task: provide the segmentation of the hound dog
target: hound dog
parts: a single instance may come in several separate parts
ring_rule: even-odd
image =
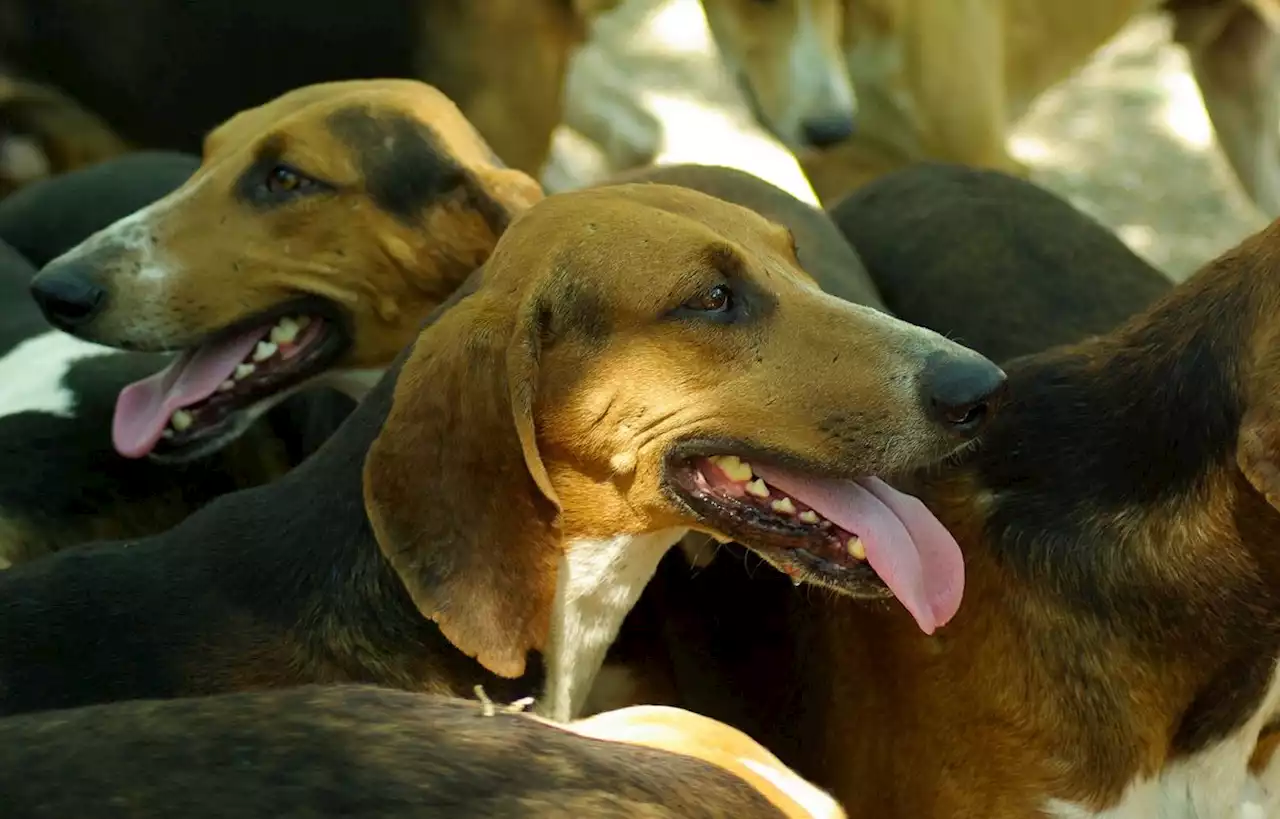
[[[1008,362],[1011,398],[983,435],[982,445],[954,465],[921,473],[910,483],[962,545],[966,562],[966,603],[944,633],[926,638],[901,614],[823,600],[809,617],[793,619],[796,664],[780,675],[763,665],[745,684],[768,690],[782,676],[790,694],[814,709],[807,745],[784,760],[834,793],[854,817],[1240,817],[1258,737],[1280,708],[1280,570],[1272,547],[1280,533],[1276,504],[1274,423],[1278,224],[1228,252],[1112,331]],[[833,212],[843,226],[901,210],[900,237],[934,236],[911,251],[882,255],[863,242],[870,272],[901,293],[965,274],[965,224],[978,204],[1001,227],[1051,209],[1027,206],[1048,194],[957,196],[952,208],[910,203],[923,191],[939,202],[944,186],[907,185],[899,199],[888,177]],[[1024,223],[1010,244],[1036,276],[1071,275],[1095,262],[1132,276],[1135,292],[1154,287],[1156,274],[1127,254],[1096,260],[1071,251],[1108,244],[1100,239],[1036,244],[1034,234],[1098,233],[1098,225],[1080,218]],[[966,334],[987,320],[972,301],[956,302],[943,326]],[[881,237],[892,215],[876,219]]]
[[[846,234],[864,248],[878,269],[893,273],[882,277],[886,299],[904,315],[947,334],[998,360],[1030,354],[1111,330],[1166,295],[1172,285],[1168,279],[1140,261],[1117,238],[1093,225],[1067,204],[1024,183],[998,173],[938,165],[902,173],[873,186],[842,207]],[[943,218],[951,230],[980,238],[975,250],[986,241],[987,256],[1003,260],[957,282],[950,261],[885,240],[902,231],[927,230]],[[1280,809],[1280,765],[1272,761],[1280,738],[1280,718],[1267,723],[1249,763],[1251,774],[1243,789],[1240,816],[1268,816]],[[961,289],[971,298],[992,308],[985,317],[954,309]],[[1017,248],[1037,248],[1036,264],[1027,264]],[[913,202],[912,216],[890,215],[882,206],[902,215],[905,202]],[[1238,768],[1226,772],[1227,779],[1240,776]],[[1016,206],[1018,219],[1007,218]]]
[[[920,504],[876,479],[947,457],[969,445],[994,411],[1005,377],[994,364],[939,336],[825,294],[800,267],[790,231],[744,208],[688,189],[637,183],[548,197],[515,219],[484,266],[435,317],[340,429],[314,456],[273,484],[220,498],[162,536],[70,550],[15,568],[0,579],[0,710],[12,713],[131,698],[161,698],[316,682],[363,681],[414,690],[462,693],[481,683],[506,701],[531,691],[546,668],[540,712],[562,720],[578,712],[610,641],[663,554],[690,528],[744,543],[792,576],[850,596],[896,597],[930,631],[951,617],[960,603],[964,568],[956,545]]]
[[[9,718],[1,722],[0,781],[10,812],[32,819],[88,812],[100,818],[199,817],[415,817],[437,815],[483,819],[542,817],[719,817],[737,819],[842,819],[844,814],[831,797],[803,780],[745,734],[696,714],[671,708],[635,707],[561,725],[503,708],[365,686],[341,685],[164,701],[136,701]]]
[[[0,423],[12,455],[11,483],[0,495],[3,554],[13,561],[91,539],[135,537],[162,531],[216,495],[274,478],[312,449],[348,408],[338,396],[299,396],[271,414],[271,429],[237,441],[262,416],[304,386],[332,386],[358,398],[412,335],[419,321],[485,259],[510,217],[542,194],[524,174],[494,165],[487,146],[447,99],[430,87],[409,80],[314,85],[239,115],[211,134],[201,168],[170,194],[99,231],[52,260],[31,285],[45,315],[65,332],[50,331],[12,352],[7,365],[45,380],[49,389],[14,394],[18,410],[40,411]],[[0,208],[0,230],[45,256],[60,249],[64,230],[95,227],[65,200],[142,175],[133,157],[34,187]],[[190,172],[184,162],[159,154],[148,165],[165,180]],[[103,360],[104,344],[138,352]],[[176,348],[185,348],[172,360],[151,354]],[[170,419],[191,419],[181,436]],[[218,452],[220,463],[200,461]]]
[[[1280,215],[1280,84],[1273,70],[1280,38],[1280,5],[1273,0],[1090,0],[1068,4],[1021,0],[938,3],[927,0],[785,0],[764,4],[749,0],[702,0],[712,32],[762,122],[797,151],[821,201],[830,203],[879,175],[914,162],[939,160],[1020,173],[1022,166],[1007,153],[1007,133],[1043,92],[1066,78],[1137,15],[1158,10],[1173,17],[1175,39],[1189,51],[1191,67],[1220,144],[1243,189],[1265,214]]]
[[[102,119],[54,88],[13,77],[0,75],[0,199],[31,183],[116,157],[127,150],[126,144]]]
[[[115,219],[162,188],[178,184],[196,163],[184,157],[141,154],[107,162],[32,185],[0,203],[0,236],[11,239],[25,254],[4,245],[0,258],[0,445],[4,466],[0,479],[0,565],[8,566],[84,540],[160,531],[217,495],[273,479],[311,450],[337,423],[327,412],[341,413],[318,395],[295,398],[274,410],[240,441],[201,463],[170,465],[119,459],[109,443],[111,409],[120,386],[162,365],[163,357],[119,352],[51,330],[27,292],[35,271],[26,254],[41,258],[75,244],[95,225]]]
[[[14,0],[0,22],[0,50],[8,67],[22,78],[61,89],[104,118],[126,141],[139,147],[195,152],[206,132],[236,112],[257,105],[297,87],[324,82],[385,77],[413,78],[432,83],[453,99],[508,164],[535,175],[548,155],[552,132],[560,120],[561,98],[568,61],[595,16],[611,8],[617,0],[489,0],[483,3],[450,3],[437,0],[372,0],[355,16],[344,0],[291,0],[266,4],[248,0],[201,0],[174,5],[166,0],[120,0],[86,3],[76,0]],[[228,60],[223,43],[236,42],[235,58]]]

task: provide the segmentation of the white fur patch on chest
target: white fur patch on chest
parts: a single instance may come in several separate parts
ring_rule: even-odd
[[[546,653],[546,689],[535,710],[541,716],[563,722],[576,717],[585,702],[593,681],[623,621],[650,580],[663,556],[688,530],[680,528],[636,536],[626,535],[604,540],[579,540],[568,543],[559,562],[556,589],[548,647]]]
[[[1267,794],[1264,783],[1249,773],[1248,764],[1262,727],[1273,717],[1280,705],[1280,671],[1273,670],[1272,681],[1257,711],[1234,735],[1190,757],[1181,759],[1167,766],[1157,778],[1132,782],[1118,805],[1100,812],[1053,799],[1046,807],[1047,815],[1056,819],[1266,819],[1276,815],[1276,793]]]
[[[380,380],[385,373],[385,369],[360,369],[356,370],[334,370],[317,378],[315,383],[319,386],[327,386],[337,390],[357,401],[361,401]]]
[[[38,411],[71,418],[75,397],[65,384],[65,376],[73,363],[84,358],[117,352],[111,348],[86,342],[58,330],[51,330],[20,343],[0,360],[0,416],[29,411]]]

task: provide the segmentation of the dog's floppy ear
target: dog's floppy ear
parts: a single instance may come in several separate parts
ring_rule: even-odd
[[[497,674],[513,678],[524,673],[528,650],[545,645],[554,596],[559,549],[557,526],[558,502],[538,450],[533,419],[540,341],[537,311],[504,309],[482,291],[463,300],[422,332],[401,369],[388,416],[364,463],[364,503],[378,543],[422,614],[436,622],[447,640]]]
[[[545,197],[544,191],[536,181],[523,172],[508,168],[492,167],[476,170],[469,176],[468,185],[473,205],[480,211],[496,235],[500,236],[514,219]]]
[[[1274,507],[1280,510],[1280,332],[1276,332],[1267,342],[1263,354],[1257,357],[1258,362],[1247,375],[1244,392],[1246,404],[1238,435],[1236,457],[1239,468],[1255,489]]]

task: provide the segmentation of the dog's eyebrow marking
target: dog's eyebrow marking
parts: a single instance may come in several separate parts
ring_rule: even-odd
[[[435,134],[422,123],[403,114],[392,112],[375,114],[368,106],[352,106],[337,110],[326,119],[329,131],[353,152],[370,197],[379,208],[406,223],[416,223],[423,209],[446,193],[460,188],[466,181],[466,171],[440,143]]]
[[[540,331],[551,337],[543,341],[550,341],[570,333],[579,335],[582,340],[593,346],[600,344],[612,333],[612,324],[606,300],[594,289],[572,279],[563,279],[554,300],[541,304],[542,314]]]

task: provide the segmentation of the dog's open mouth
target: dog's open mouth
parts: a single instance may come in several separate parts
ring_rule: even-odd
[[[346,337],[338,322],[319,313],[297,310],[224,332],[180,354],[167,368],[120,391],[113,421],[113,443],[118,453],[130,459],[151,455],[178,458],[189,452],[202,452],[229,434],[238,433],[237,421],[256,405],[276,397],[327,369],[346,347]]]
[[[958,609],[963,588],[963,557],[955,540],[920,501],[871,476],[848,481],[819,478],[730,455],[697,456],[676,461],[670,473],[676,492],[717,533],[738,541],[796,580],[815,583],[854,597],[870,598],[896,596],[927,634],[948,622]]]

